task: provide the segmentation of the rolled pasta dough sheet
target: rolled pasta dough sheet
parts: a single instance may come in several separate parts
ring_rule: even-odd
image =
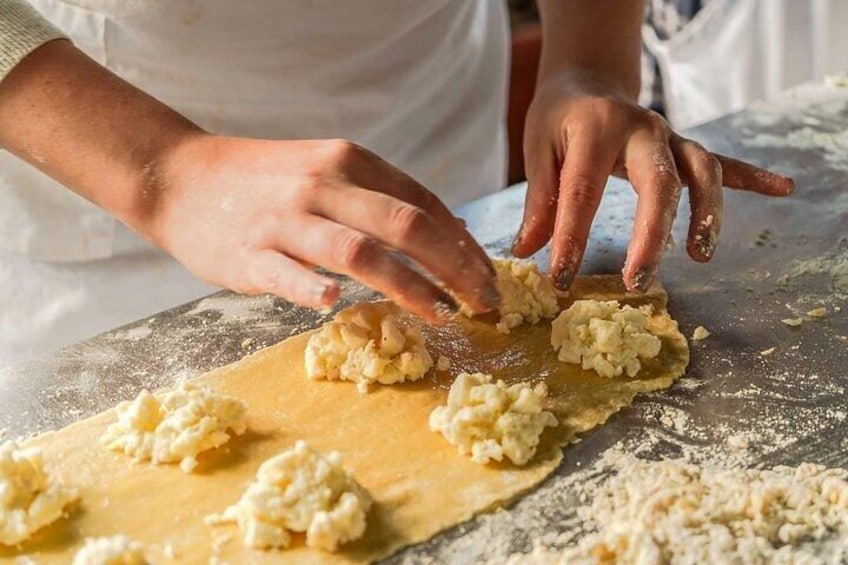
[[[374,561],[500,505],[533,488],[556,469],[562,457],[561,447],[631,403],[637,393],[669,387],[684,372],[689,356],[686,340],[665,310],[667,295],[657,286],[641,296],[626,295],[617,276],[578,278],[563,308],[578,298],[619,301],[636,306],[649,303],[655,307],[648,328],[663,340],[659,356],[646,362],[638,376],[608,379],[557,360],[550,343],[550,324],[517,327],[509,336],[496,332],[493,319],[459,317],[445,327],[420,326],[432,357],[447,356],[451,361],[450,372],[431,371],[420,381],[376,388],[368,395],[360,395],[351,382],[310,381],[305,374],[303,356],[310,331],[194,379],[218,391],[246,401],[248,431],[222,448],[201,455],[195,474],[185,475],[177,466],[138,464],[101,446],[97,440],[116,416],[110,411],[33,440],[61,481],[79,488],[81,501],[68,517],[41,531],[19,547],[0,547],[0,561],[13,562],[15,556],[30,555],[40,563],[68,563],[85,538],[123,534],[142,543],[151,562],[175,562],[206,563],[214,555],[229,563],[346,563]],[[346,467],[374,498],[365,536],[334,554],[306,548],[301,537],[295,537],[290,549],[268,552],[244,547],[236,526],[208,527],[202,520],[236,502],[264,460],[293,445],[300,438],[322,452],[341,451]],[[484,372],[509,382],[545,380],[550,393],[549,406],[561,424],[545,431],[536,457],[521,469],[508,463],[480,465],[458,454],[456,448],[427,427],[430,411],[446,401],[451,376],[463,372]],[[384,307],[408,319],[409,315],[387,302]]]

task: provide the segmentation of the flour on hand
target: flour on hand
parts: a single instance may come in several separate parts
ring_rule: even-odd
[[[259,468],[256,479],[247,489],[240,499],[221,514],[208,517],[205,521],[211,525],[232,522],[237,523],[243,535],[245,545],[255,548],[286,548],[290,543],[290,532],[306,532],[306,546],[333,552],[340,545],[362,537],[366,527],[366,515],[372,499],[343,467],[341,455],[336,451],[324,456],[310,447],[303,441],[298,441],[295,446],[267,460]]]
[[[139,461],[149,460],[154,464],[179,462],[183,472],[191,472],[197,464],[197,457],[200,453],[219,447],[229,441],[231,435],[240,435],[246,431],[245,417],[246,405],[237,398],[215,393],[204,387],[198,387],[183,383],[175,390],[154,394],[144,390],[134,400],[123,402],[116,407],[117,421],[109,426],[100,440],[107,448],[127,454]]]
[[[388,305],[383,302],[357,305],[341,313],[332,321],[326,324],[310,338],[305,351],[306,374],[312,379],[345,380],[355,382],[360,393],[367,393],[369,385],[376,383],[387,385],[421,379],[433,365],[433,359],[425,347],[423,339],[417,329],[405,326],[392,314],[388,312]]]
[[[644,310],[621,305],[616,301],[577,300],[552,322],[551,344],[558,353],[558,360],[568,363],[579,364],[586,370],[593,370],[601,376],[609,378],[619,376],[624,373],[633,378],[641,368],[641,360],[657,357],[661,348],[661,340],[647,331],[648,316]]]
[[[543,403],[548,394],[544,384],[539,384],[535,388],[526,383],[520,383],[508,386],[502,381],[492,382],[492,375],[460,373],[449,390],[447,405],[435,408],[429,418],[430,429],[439,432],[464,455],[470,454],[474,462],[484,464],[492,460],[501,461],[505,457],[517,465],[524,465],[534,456],[544,427],[557,426],[557,421],[551,412],[543,410]]]

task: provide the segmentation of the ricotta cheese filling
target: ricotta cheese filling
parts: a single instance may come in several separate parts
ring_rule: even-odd
[[[556,292],[550,280],[538,271],[538,266],[534,262],[509,259],[492,259],[497,275],[497,285],[501,295],[501,303],[498,311],[501,318],[495,327],[500,333],[509,334],[511,330],[523,324],[536,324],[542,319],[555,317],[559,310]],[[459,311],[470,318],[474,314],[467,305],[462,304]]]
[[[246,429],[245,419],[246,405],[237,398],[215,393],[208,388],[184,383],[174,390],[153,394],[144,390],[134,400],[123,402],[116,407],[117,421],[108,427],[100,441],[108,448],[129,455],[139,462],[149,460],[154,464],[179,462],[181,470],[189,473],[197,466],[197,457],[200,453],[219,447],[229,441],[231,435],[242,435]]]
[[[306,374],[312,379],[345,380],[355,382],[360,393],[366,393],[370,385],[375,383],[388,385],[421,379],[433,365],[433,360],[426,348],[422,337],[416,328],[407,327],[387,310],[387,304],[374,303],[361,305],[343,312],[309,338],[305,353]]]
[[[311,448],[303,441],[298,441],[295,446],[265,461],[259,468],[256,479],[247,489],[238,502],[226,509],[223,514],[210,516],[206,521],[211,525],[235,521],[242,533],[245,545],[256,548],[286,548],[290,543],[290,532],[302,532],[306,534],[306,546],[333,552],[341,545],[361,537],[366,529],[366,515],[371,503],[370,496],[343,467],[341,454],[332,452],[325,456]]]
[[[492,382],[492,375],[460,373],[450,388],[447,405],[435,408],[429,418],[430,430],[442,433],[447,440],[458,447],[461,454],[470,456],[473,462],[484,464],[492,460],[501,461],[505,457],[517,465],[523,465],[530,461],[535,454],[541,434],[546,427],[557,425],[557,420],[552,413],[543,409],[543,403],[548,394],[544,383],[532,388],[528,383],[519,383],[509,386],[502,381]]]
[[[148,565],[149,561],[145,557],[142,544],[122,535],[111,536],[113,537],[86,538],[83,546],[74,556],[72,565]]]
[[[583,369],[593,370],[601,376],[611,378],[625,374],[630,377],[636,376],[642,367],[641,361],[657,357],[661,348],[661,340],[647,331],[648,315],[644,310],[621,305],[616,301],[577,300],[552,322],[551,343],[560,361],[581,365]]]
[[[67,506],[78,498],[75,489],[64,486],[53,478],[45,469],[41,451],[35,447],[21,448],[13,441],[6,441],[0,447],[0,543],[7,545],[14,545],[24,541],[30,537],[37,531],[62,517]]]

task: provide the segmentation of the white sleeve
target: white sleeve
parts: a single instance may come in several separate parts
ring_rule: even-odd
[[[41,16],[33,7],[23,0],[0,0],[0,82],[4,79],[11,69],[38,47],[49,41],[66,37],[62,33]]]

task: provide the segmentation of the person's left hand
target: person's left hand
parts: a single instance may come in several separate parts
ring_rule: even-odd
[[[659,114],[640,107],[601,77],[584,71],[566,71],[547,76],[538,86],[526,120],[524,147],[528,186],[523,221],[513,244],[513,254],[526,258],[552,240],[550,272],[555,285],[564,290],[569,287],[581,264],[591,225],[610,174],[625,176],[631,182],[638,196],[633,230],[623,271],[624,283],[628,290],[643,291],[647,289],[659,266],[677,210],[682,187],[689,186],[691,214],[687,245],[688,255],[697,262],[709,261],[714,253],[722,221],[722,185],[772,196],[786,196],[794,191],[794,181],[733,159],[710,153],[696,142],[679,136]]]

